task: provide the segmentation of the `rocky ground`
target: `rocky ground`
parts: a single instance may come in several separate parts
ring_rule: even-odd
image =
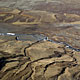
[[[72,51],[72,50],[67,48],[63,45],[61,44],[53,43],[46,41],[42,41],[37,43],[30,46],[29,45],[33,42],[27,41],[21,41],[11,40],[10,41],[8,37],[8,40],[2,38],[1,40],[0,38],[0,79],[3,80],[19,80],[17,79],[22,80],[79,80],[80,78],[80,52]],[[11,39],[13,39],[13,38],[9,38]],[[26,53],[26,57],[25,55]]]
[[[22,41],[16,40],[16,36],[0,36],[0,80],[80,80],[80,52],[74,51],[68,48],[66,48],[64,44],[53,43],[48,41],[43,41],[33,44],[31,43],[34,43],[34,39]],[[43,34],[47,36],[51,39],[58,42],[65,42],[72,46],[74,48],[80,49],[80,4],[79,0],[35,0],[5,0],[0,0],[0,33],[8,33],[27,34]]]

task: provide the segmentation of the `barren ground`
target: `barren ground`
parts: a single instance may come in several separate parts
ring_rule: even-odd
[[[57,41],[61,42],[60,41],[68,43],[70,45],[75,48],[80,49],[80,1],[78,0],[5,0],[0,0],[0,33],[8,33],[29,34],[43,34],[47,36],[51,39]],[[80,52],[74,51],[65,47],[65,45],[54,43],[53,43],[46,41],[39,42],[33,45],[29,46],[30,44],[34,42],[35,41],[19,41],[15,40],[15,35],[14,37],[10,36],[0,36],[0,80],[80,80]],[[26,54],[26,56],[23,55]]]

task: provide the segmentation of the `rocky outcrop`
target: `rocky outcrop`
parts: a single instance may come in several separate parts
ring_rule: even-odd
[[[68,45],[66,48],[66,45],[62,44],[59,43],[62,42],[66,44],[66,43],[72,46],[73,48],[80,49],[80,4],[79,0],[34,0],[0,0],[0,80],[80,80],[80,52],[75,51],[67,47],[69,47]],[[49,41],[37,41],[36,35],[35,38],[32,36],[11,36],[1,35],[2,33],[6,33],[25,34],[42,34],[49,37],[49,39],[56,41],[58,42],[54,43],[53,43]],[[37,35],[39,39],[39,37],[41,36]]]
[[[79,80],[79,63],[80,65],[79,55],[80,53],[67,48],[62,44],[54,43],[47,41],[42,41],[37,43],[30,46],[28,45],[32,43],[33,42],[25,41],[21,41],[11,40],[1,39],[0,42],[0,79],[3,80],[19,80],[17,79],[22,80],[65,80],[63,79],[68,80]],[[26,53],[26,56],[23,55]],[[25,52],[24,54],[24,50],[25,48]]]

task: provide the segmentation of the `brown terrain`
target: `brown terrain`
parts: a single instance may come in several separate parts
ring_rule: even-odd
[[[47,41],[42,41],[35,43],[33,42],[35,42],[32,37],[31,39],[33,40],[26,40],[22,41],[16,40],[16,36],[10,36],[0,35],[0,80],[80,80],[80,52],[72,50],[73,49],[68,48],[63,44],[58,43],[54,43]],[[5,0],[0,0],[0,33],[7,33],[26,34],[43,34],[49,37],[49,39],[51,39],[58,42],[63,42],[67,43],[73,47],[73,48],[80,49],[80,1],[78,0],[31,0]]]

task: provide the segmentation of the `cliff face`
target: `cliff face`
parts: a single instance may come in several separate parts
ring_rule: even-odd
[[[80,49],[80,4],[79,0],[35,0],[5,0],[0,0],[0,80],[80,80],[80,52],[72,50],[73,49],[68,48],[63,44],[57,43],[53,43],[49,41],[44,41],[36,42],[37,40],[36,36],[20,36],[18,35],[19,40],[15,40],[18,38],[15,36],[11,36],[1,35],[1,33],[7,33],[26,34],[36,34],[38,35],[43,34],[53,40],[57,42],[62,42],[67,43],[73,47],[73,48]],[[21,41],[20,40],[20,39],[25,39]],[[40,38],[40,36],[37,37]]]

